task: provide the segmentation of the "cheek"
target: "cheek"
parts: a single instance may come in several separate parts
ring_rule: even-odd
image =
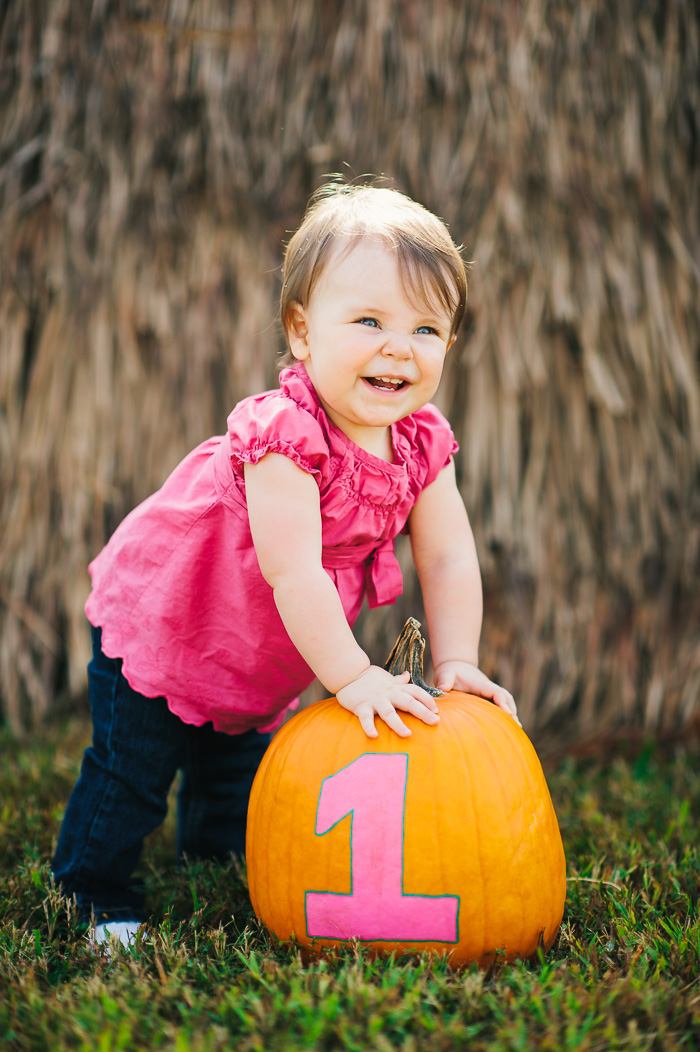
[[[425,364],[424,375],[433,382],[437,384],[441,377],[444,366],[444,355],[436,356],[427,360]]]

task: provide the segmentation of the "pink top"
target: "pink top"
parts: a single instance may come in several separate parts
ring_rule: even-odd
[[[281,371],[280,389],[243,399],[228,417],[228,434],[207,440],[186,457],[157,491],[128,515],[89,568],[93,589],[84,608],[91,624],[102,627],[102,648],[110,658],[122,657],[124,673],[132,688],[149,697],[165,696],[171,710],[187,723],[199,725],[211,720],[217,730],[233,733],[273,729],[315,677],[288,637],[274,603],[272,590],[261,575],[249,528],[243,470],[244,462],[254,463],[270,451],[285,455],[317,479],[322,517],[323,565],[336,585],[348,622],[353,625],[366,594],[372,607],[393,602],[402,592],[402,578],[393,545],[421,491],[435,478],[458,448],[446,419],[431,404],[391,426],[395,462],[388,463],[357,447],[327,416],[302,365]],[[293,558],[294,538],[289,536],[289,553]]]

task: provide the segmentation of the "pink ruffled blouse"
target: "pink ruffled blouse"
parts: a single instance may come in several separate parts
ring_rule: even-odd
[[[318,481],[322,517],[323,565],[336,585],[348,622],[353,625],[366,594],[371,607],[391,603],[402,593],[402,578],[393,545],[421,491],[433,481],[458,448],[448,423],[435,407],[428,405],[392,426],[394,461],[389,464],[358,447],[328,418],[302,365],[281,372],[280,389],[243,399],[228,416],[228,434],[207,440],[186,457],[157,491],[128,515],[89,568],[93,587],[85,608],[89,622],[102,628],[102,648],[109,657],[123,659],[123,671],[132,688],[149,697],[165,696],[171,710],[187,723],[199,725],[211,720],[217,730],[236,734],[252,728],[272,730],[315,677],[288,637],[274,603],[272,590],[261,575],[248,522],[243,467],[270,452],[286,455]],[[294,538],[289,536],[289,556],[293,558]]]

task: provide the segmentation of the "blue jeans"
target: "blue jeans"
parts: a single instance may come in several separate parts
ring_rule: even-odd
[[[69,799],[52,865],[55,878],[68,896],[76,895],[80,916],[88,919],[93,912],[98,923],[108,920],[143,920],[143,890],[132,876],[139,862],[144,838],[161,824],[166,815],[168,792],[179,768],[183,773],[178,796],[177,857],[224,859],[244,853],[248,801],[254,776],[271,737],[253,730],[236,736],[215,731],[211,723],[198,727],[185,723],[170,711],[164,698],[147,698],[132,689],[121,672],[122,660],[106,658],[101,649],[101,629],[93,629],[93,657],[88,667],[89,689],[93,723],[93,744],[84,754],[80,776]]]

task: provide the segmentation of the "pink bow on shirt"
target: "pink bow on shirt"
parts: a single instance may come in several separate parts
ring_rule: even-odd
[[[401,594],[403,589],[402,573],[394,552],[394,538],[389,538],[380,543],[372,542],[350,546],[322,547],[322,565],[329,569],[340,569],[364,564],[365,572],[365,586],[370,608],[393,603]]]

